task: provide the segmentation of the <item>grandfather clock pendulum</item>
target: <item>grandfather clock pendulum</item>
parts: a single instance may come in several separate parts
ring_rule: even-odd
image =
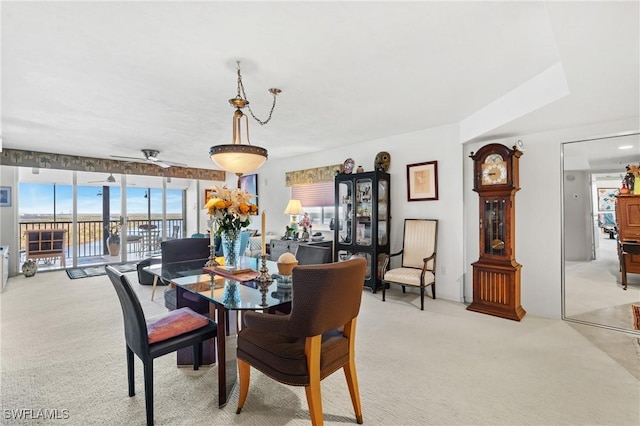
[[[519,190],[518,161],[523,152],[514,147],[512,149],[500,144],[488,144],[469,156],[474,160],[474,190],[479,196],[479,260],[473,263],[473,301],[466,309],[518,321],[525,316],[526,312],[522,307],[520,302],[521,272],[521,265],[515,261],[515,193]]]

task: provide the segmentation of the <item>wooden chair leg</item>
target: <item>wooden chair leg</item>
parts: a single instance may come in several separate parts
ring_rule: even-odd
[[[322,406],[321,401],[320,385],[319,382],[305,387],[305,392],[307,400],[311,421],[312,426],[322,426],[323,424]],[[320,405],[318,408],[318,404]]]
[[[383,281],[382,284],[382,300],[383,302],[387,299],[385,299],[386,293],[386,282]]]
[[[305,386],[305,390],[311,419],[313,426],[322,426],[323,422],[322,401],[320,385],[320,355],[321,351],[322,335],[321,335],[306,338],[305,349],[305,353],[307,360],[310,382],[309,386]]]
[[[135,396],[135,386],[134,363],[134,355],[132,350],[127,346],[126,349],[127,366],[128,386],[128,392],[130,397]]]
[[[436,300],[436,286],[435,282],[431,285],[432,293],[432,299]]]
[[[153,359],[148,359],[144,365],[145,396],[146,416],[148,426],[153,426],[153,412],[154,408],[153,401]]]
[[[421,309],[423,311],[424,309],[424,302],[425,288],[426,287],[422,286],[420,288]]]
[[[239,378],[239,397],[237,409],[236,414],[240,414],[242,407],[243,407],[247,397],[250,379],[250,364],[242,360],[238,359],[237,361]]]
[[[157,275],[154,275],[152,287],[151,301],[155,300],[154,299],[155,292],[157,287],[158,279],[159,279]]]
[[[343,369],[346,379],[356,418],[358,424],[363,424],[363,418],[361,405],[359,393],[359,389],[357,377],[355,367],[355,363],[354,359],[353,354],[350,354],[350,358],[349,363],[345,365]]]

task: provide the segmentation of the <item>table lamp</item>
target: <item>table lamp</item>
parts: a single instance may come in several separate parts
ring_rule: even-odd
[[[302,206],[300,200],[294,199],[290,199],[288,204],[283,214],[287,214],[291,215],[291,219],[290,228],[297,229],[297,215],[303,212]]]

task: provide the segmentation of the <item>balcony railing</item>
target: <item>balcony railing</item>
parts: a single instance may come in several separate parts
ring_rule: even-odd
[[[109,234],[103,227],[103,221],[78,221],[78,246],[77,255],[79,259],[87,257],[109,255],[108,250],[106,246],[105,241]],[[20,248],[21,252],[26,249],[25,231],[29,230],[50,229],[66,229],[68,237],[66,251],[67,257],[71,256],[74,237],[72,226],[72,222],[66,221],[59,221],[53,222],[40,221],[36,222],[19,222],[20,236]],[[140,233],[139,225],[152,225],[156,227],[155,229],[161,230],[161,236],[174,237],[182,238],[184,235],[183,219],[168,219],[165,221],[166,229],[162,231],[162,219],[153,219],[149,222],[148,220],[128,220],[126,233],[129,235],[135,235]],[[109,229],[115,229],[119,223],[116,219],[109,222]],[[134,253],[133,247],[128,244],[126,250],[127,254]],[[125,229],[121,229],[120,234],[124,233]],[[174,231],[178,231],[177,236]]]

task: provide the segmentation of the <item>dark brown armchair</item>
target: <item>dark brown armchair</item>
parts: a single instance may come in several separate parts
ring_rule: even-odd
[[[239,333],[237,343],[237,353],[240,384],[240,393],[237,411],[239,415],[247,397],[250,378],[250,365],[279,382],[294,386],[304,386],[311,419],[313,425],[323,425],[323,416],[320,381],[334,372],[342,368],[345,374],[357,421],[360,425],[363,421],[355,365],[355,341],[356,319],[359,313],[362,291],[366,270],[366,261],[362,258],[355,258],[347,261],[320,265],[299,266],[293,269],[293,298],[291,314],[279,315],[246,311],[244,318],[244,327]]]

